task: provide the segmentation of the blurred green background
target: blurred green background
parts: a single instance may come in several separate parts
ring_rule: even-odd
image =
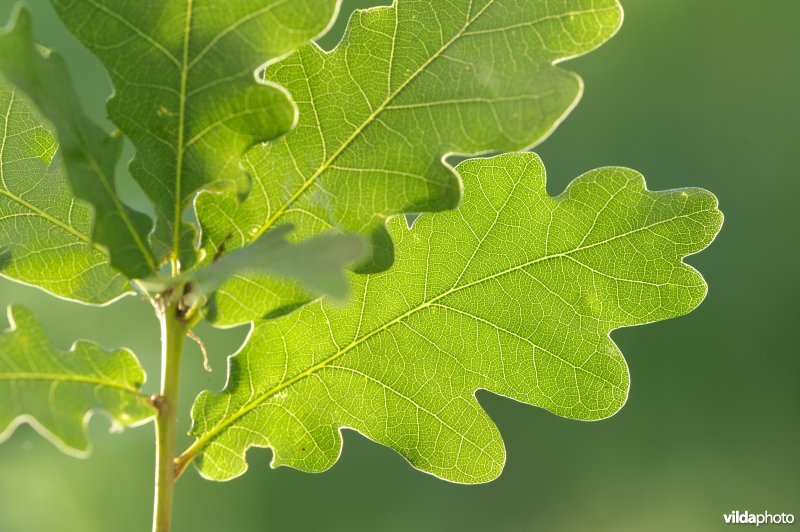
[[[643,171],[652,190],[699,185],[717,193],[726,216],[725,227],[712,248],[688,261],[702,270],[710,286],[710,296],[697,311],[684,318],[614,333],[631,367],[632,387],[628,405],[613,419],[590,424],[559,419],[547,413],[484,393],[478,397],[503,431],[508,451],[507,469],[501,478],[491,484],[471,487],[447,484],[409,468],[401,457],[348,431],[342,460],[325,475],[310,475],[287,469],[269,470],[269,451],[253,450],[248,474],[228,484],[208,483],[191,470],[179,483],[176,505],[176,531],[357,530],[384,531],[585,531],[699,531],[723,529],[722,513],[738,510],[800,513],[800,351],[797,344],[799,291],[800,130],[800,2],[796,0],[622,0],[627,14],[623,30],[602,49],[564,65],[585,77],[586,93],[575,113],[538,150],[548,167],[550,192],[557,195],[574,176],[601,165],[624,165]],[[87,462],[64,457],[28,427],[22,427],[0,449],[0,532],[148,531],[151,511],[152,430],[149,426],[113,436],[99,416],[90,423],[96,450]],[[151,378],[149,390],[156,388],[159,349],[157,324],[147,304],[132,297],[104,310],[78,307],[0,279],[0,304],[22,302],[44,319],[53,340],[64,349],[76,338],[92,338],[107,347],[126,345],[140,354]],[[39,41],[67,56],[86,106],[101,121],[110,86],[99,64],[62,29],[45,0],[32,0]],[[199,390],[224,386],[225,357],[236,349],[246,330],[217,331],[204,327],[199,332],[209,345],[215,373],[204,374],[199,352],[192,346],[184,370],[182,432],[188,431],[190,402]],[[379,2],[346,0],[340,23],[323,44],[331,47],[340,36],[350,10]],[[123,179],[124,194],[134,203],[142,203],[141,191]],[[7,20],[13,1],[1,0],[0,19]]]

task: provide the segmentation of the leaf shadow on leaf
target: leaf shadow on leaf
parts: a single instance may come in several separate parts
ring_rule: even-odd
[[[7,247],[2,247],[0,250],[0,270],[5,269],[11,261],[12,255],[11,250]]]
[[[582,174],[557,195],[547,193],[545,166],[534,153],[515,153],[469,160],[457,169],[468,184],[459,213],[424,214],[411,230],[404,218],[391,219],[386,227],[396,243],[398,261],[390,272],[366,277],[351,276],[354,297],[341,309],[320,300],[287,317],[255,323],[242,347],[228,359],[229,379],[223,392],[202,392],[193,409],[195,443],[179,458],[182,468],[194,459],[202,477],[226,481],[247,471],[246,451],[253,447],[273,447],[272,467],[286,466],[317,473],[332,467],[342,453],[344,431],[358,431],[368,439],[396,450],[417,469],[452,482],[476,484],[495,479],[501,472],[507,458],[499,430],[484,406],[486,397],[502,397],[570,419],[593,422],[614,415],[627,401],[631,383],[627,363],[611,335],[613,331],[684,315],[700,305],[708,289],[703,277],[683,260],[709,246],[724,221],[714,195],[696,187],[652,192],[639,172],[621,167],[603,167]]]
[[[356,266],[353,270],[357,274],[370,274],[382,272],[388,270],[394,262],[394,244],[388,230],[384,224],[368,235],[368,242],[371,255],[366,262]]]
[[[306,301],[302,301],[300,302],[294,303],[281,306],[275,309],[261,318],[263,320],[268,320],[277,319],[292,313],[309,303]],[[217,301],[217,294],[215,291],[208,299],[207,305],[205,309],[205,316],[212,324],[217,317],[218,317],[219,309]]]

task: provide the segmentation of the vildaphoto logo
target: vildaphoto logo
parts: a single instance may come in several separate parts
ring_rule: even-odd
[[[787,513],[771,514],[765,511],[761,513],[751,513],[747,511],[742,512],[738,510],[723,515],[725,524],[743,524],[759,526],[769,524],[793,524],[795,521],[795,515]]]

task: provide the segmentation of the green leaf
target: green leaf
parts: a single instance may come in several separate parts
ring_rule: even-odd
[[[129,291],[127,280],[111,267],[105,250],[91,239],[92,209],[74,196],[62,169],[61,160],[56,156],[57,146],[54,136],[30,102],[0,77],[0,248],[5,254],[5,260],[0,260],[0,275],[41,288],[59,297],[91,304],[105,304]]]
[[[473,154],[490,150],[517,150],[531,146],[546,137],[575,105],[583,89],[580,77],[553,65],[600,46],[617,31],[623,16],[617,0],[451,0],[443,3],[396,0],[394,5],[354,13],[346,37],[331,54],[312,43],[266,70],[266,80],[286,86],[300,105],[300,125],[278,141],[250,150],[245,163],[256,183],[247,201],[240,203],[232,195],[202,194],[195,204],[203,230],[204,245],[211,255],[231,233],[230,248],[244,245],[276,225],[290,223],[297,227],[296,237],[302,238],[331,228],[370,235],[375,253],[363,271],[382,270],[391,263],[392,247],[383,227],[386,218],[397,213],[453,209],[461,198],[461,185],[444,160],[454,153]],[[299,296],[266,278],[253,277],[229,282],[218,294],[221,324],[241,323],[263,316],[278,304]]]
[[[466,199],[457,211],[422,216],[410,230],[401,217],[389,221],[389,232],[396,243],[397,262],[389,272],[351,278],[352,300],[344,309],[319,301],[279,319],[257,322],[244,348],[230,359],[230,379],[223,393],[201,393],[193,408],[195,444],[179,459],[182,466],[195,456],[202,476],[221,481],[246,471],[245,451],[252,446],[273,448],[273,466],[286,465],[310,472],[330,468],[341,454],[341,428],[351,428],[403,455],[414,467],[452,482],[481,483],[499,476],[506,458],[500,433],[474,397],[480,388],[573,419],[596,420],[613,415],[626,401],[630,382],[626,363],[610,336],[612,330],[683,315],[703,301],[707,288],[702,276],[681,259],[708,246],[723,223],[714,195],[700,189],[648,192],[641,174],[620,167],[595,170],[575,180],[561,196],[553,198],[546,194],[544,167],[533,153],[469,160],[457,167],[466,182]]]
[[[239,249],[200,269],[170,278],[155,278],[142,281],[140,285],[149,292],[158,293],[177,286],[190,285],[190,300],[203,301],[214,293],[224,282],[232,277],[256,271],[262,271],[285,280],[290,279],[299,281],[311,289],[314,293],[328,295],[340,300],[346,297],[349,288],[343,270],[363,258],[366,251],[364,243],[361,238],[352,235],[330,234],[319,235],[297,244],[289,243],[286,238],[294,229],[290,226],[279,226],[251,244]]]
[[[34,44],[29,10],[19,9],[9,30],[0,33],[0,70],[11,83],[28,95],[42,113],[56,128],[61,152],[74,194],[94,207],[95,213],[93,240],[109,249],[112,265],[132,279],[146,277],[158,268],[146,240],[152,225],[150,218],[125,206],[115,193],[114,174],[122,146],[122,138],[110,136],[84,114],[63,59],[58,54],[41,49]]]
[[[254,144],[276,137],[292,127],[296,119],[296,108],[284,89],[272,83],[258,84],[253,73],[259,66],[283,56],[325,30],[337,12],[341,0],[238,0],[232,3],[215,0],[160,0],[143,6],[141,2],[112,0],[51,0],[68,29],[101,60],[109,72],[116,92],[108,105],[109,116],[138,149],[130,171],[157,208],[158,224],[154,242],[161,255],[183,249],[184,270],[192,259],[185,252],[192,249],[193,231],[179,221],[194,192],[209,185],[235,190],[241,195],[249,190],[249,180],[240,165],[242,153]]]
[[[119,426],[135,426],[152,418],[156,412],[139,390],[145,380],[145,374],[135,357],[128,349],[106,352],[95,344],[83,341],[76,342],[68,353],[61,352],[51,345],[42,327],[31,312],[19,306],[11,306],[9,310],[9,320],[13,328],[0,336],[0,442],[10,436],[19,424],[27,422],[64,452],[79,456],[86,456],[90,449],[86,428],[93,411],[103,411]]]

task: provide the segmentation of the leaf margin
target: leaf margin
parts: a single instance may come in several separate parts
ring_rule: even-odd
[[[85,412],[81,420],[81,429],[86,439],[86,448],[82,449],[72,447],[61,438],[45,426],[34,416],[30,414],[21,414],[11,418],[7,426],[0,431],[0,444],[7,442],[13,437],[19,427],[27,424],[44,439],[56,447],[59,452],[68,456],[79,459],[86,459],[90,457],[93,450],[93,444],[88,435],[90,422],[95,417],[105,418],[110,423],[110,432],[114,432],[118,429],[127,428],[137,428],[148,424],[154,421],[157,415],[157,410],[151,405],[152,410],[150,416],[130,423],[124,424],[102,408],[94,406]],[[18,322],[27,318],[33,320],[43,333],[42,324],[32,311],[21,305],[11,304],[6,309],[7,319],[10,326],[0,331],[0,336],[4,337],[19,331]],[[45,336],[50,346],[60,354],[66,356],[72,355],[83,345],[100,349],[106,355],[112,355],[123,354],[138,364],[141,369],[144,384],[147,376],[136,356],[129,348],[119,348],[112,350],[105,350],[96,343],[85,340],[75,340],[66,352],[59,349]],[[149,402],[148,396],[139,390],[125,390]]]
[[[392,450],[418,471],[455,484],[482,484],[496,479],[503,470],[502,466],[497,476],[476,482],[468,482],[449,479],[415,465],[397,449],[370,437],[357,428],[337,423],[335,428],[339,437],[336,457],[319,470],[301,469],[289,463],[282,463],[272,441],[265,445],[248,442],[241,452],[243,468],[232,475],[221,478],[210,476],[200,467],[195,459],[204,453],[207,446],[216,436],[260,406],[262,402],[250,400],[236,412],[235,419],[214,425],[214,430],[202,435],[193,434],[197,423],[196,410],[201,408],[201,400],[207,395],[221,396],[234,394],[236,389],[231,389],[233,374],[234,359],[242,355],[249,346],[259,325],[251,321],[245,341],[227,360],[227,379],[223,389],[216,391],[202,391],[192,406],[192,429],[189,433],[197,439],[176,459],[180,474],[193,462],[196,470],[206,480],[225,482],[242,476],[249,470],[250,464],[247,458],[247,451],[252,448],[266,448],[271,450],[272,458],[269,464],[272,469],[283,467],[312,472],[324,472],[337,464],[344,450],[344,430],[357,432],[372,443]],[[582,179],[595,173],[606,171],[620,171],[628,173],[641,182],[643,192],[654,195],[679,194],[693,192],[705,195],[714,203],[712,210],[717,218],[711,237],[694,251],[679,254],[676,264],[702,283],[703,292],[680,312],[668,316],[639,321],[634,325],[623,325],[612,328],[605,334],[605,339],[615,348],[624,367],[627,381],[624,397],[614,410],[602,416],[590,419],[569,417],[552,411],[540,404],[533,405],[505,394],[479,387],[471,392],[472,399],[479,404],[477,392],[487,391],[493,395],[521,403],[563,418],[590,423],[613,417],[624,407],[630,396],[631,377],[627,358],[611,335],[620,329],[643,326],[684,316],[696,310],[708,296],[709,286],[701,271],[685,260],[702,252],[715,242],[722,229],[725,218],[719,207],[719,200],[714,194],[704,189],[695,187],[681,187],[664,190],[650,190],[643,175],[639,171],[617,166],[604,166],[587,171],[570,181],[562,192],[557,195],[551,195],[545,190],[546,197],[556,201],[566,198],[571,188]],[[269,396],[279,395],[283,389],[293,385],[298,377],[308,376],[316,368],[320,369],[329,362],[325,357],[321,362],[315,363],[308,369],[274,386],[275,393]],[[541,163],[541,159],[534,153],[520,153],[516,152],[490,157],[471,158],[458,166],[519,156],[531,156]],[[503,451],[503,467],[507,456],[502,437],[499,442]],[[406,236],[412,234],[413,229],[409,228]],[[271,320],[259,320],[261,325]],[[425,213],[435,216],[443,213]],[[242,375],[236,375],[241,382]],[[314,304],[324,304],[318,300]],[[265,439],[269,439],[268,435],[262,435]],[[397,226],[404,222],[396,221]],[[488,415],[481,404],[481,409]]]
[[[573,101],[563,109],[547,130],[539,135],[529,144],[514,151],[529,151],[548,139],[571,114],[583,98],[585,85],[582,77],[572,69],[558,68],[561,63],[592,53],[606,44],[621,30],[625,14],[620,0],[612,0],[604,9],[614,10],[617,15],[614,28],[598,42],[573,53],[542,61],[542,65],[555,68],[575,81],[577,88]],[[463,199],[464,185],[456,170],[457,162],[451,159],[478,158],[499,153],[498,149],[487,148],[483,150],[471,152],[453,151],[444,152],[436,160],[452,179],[450,185],[458,189],[452,202],[441,208],[425,212],[440,212],[457,209]],[[397,13],[399,4],[407,0],[394,0],[389,4],[356,9],[351,16],[342,38],[330,49],[324,49],[315,40],[306,45],[325,59],[338,53],[345,53],[348,46],[359,43],[350,43],[353,22],[357,16],[365,16],[383,11],[393,10]],[[222,200],[215,201],[211,192],[205,191],[194,197],[194,208],[201,230],[201,246],[208,254],[213,253],[217,243],[210,240],[200,211],[204,206],[198,204],[207,203],[206,210],[220,206]],[[408,214],[405,212],[395,212],[385,216],[378,212],[373,218],[381,217],[383,223],[367,236],[372,243],[373,251],[386,245],[394,261],[394,246],[386,230],[386,224],[394,217]],[[281,223],[288,223],[282,219],[285,213],[277,217],[272,212],[269,217],[260,223],[257,231],[253,232],[235,222],[230,225],[240,232],[248,242]],[[213,325],[228,328],[246,324],[251,320],[263,317],[250,314],[245,318],[235,313],[231,318],[215,319]],[[322,166],[332,167],[338,155],[327,157]],[[354,269],[359,273],[371,273],[378,271],[369,266]],[[262,279],[244,278],[248,284],[262,284]],[[360,126],[360,130],[379,117],[379,113]],[[306,47],[301,47],[283,59],[300,54]],[[282,204],[277,211],[291,210],[291,206]],[[315,181],[306,181],[302,188],[310,188]],[[222,292],[231,299],[224,284]],[[317,169],[313,172],[320,175],[330,168],[323,171]],[[496,0],[490,0],[485,7],[491,6]],[[310,300],[302,300],[298,304],[308,304]],[[290,294],[286,297],[295,298],[297,294]],[[242,162],[247,162],[247,153]],[[299,197],[296,192],[291,198]]]

